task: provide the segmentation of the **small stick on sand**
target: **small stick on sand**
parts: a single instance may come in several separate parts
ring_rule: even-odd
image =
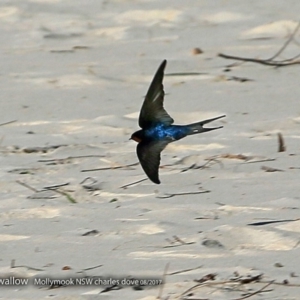
[[[281,60],[273,60],[276,58],[284,51],[294,38],[300,27],[300,21],[288,39],[280,49],[271,57],[267,59],[259,59],[242,57],[223,54],[222,53],[218,54],[218,56],[226,59],[231,59],[246,62],[251,62],[266,65],[278,67],[288,66],[298,64],[300,64],[300,59],[296,60],[300,57],[300,54],[297,55],[289,59]]]
[[[195,244],[195,242],[186,242],[179,238],[178,236],[174,235],[173,238],[174,240],[173,241],[169,239],[165,239],[172,245],[165,246],[162,248],[180,247],[178,246],[188,245]],[[179,243],[180,244],[175,244],[175,243]]]
[[[291,219],[279,220],[275,220],[265,221],[250,223],[246,225],[250,226],[262,226],[276,223],[291,222],[299,221],[300,219],[298,218],[296,219]]]
[[[91,180],[93,185],[94,184],[98,181],[92,177],[87,177],[82,181],[80,183],[81,185],[85,183],[87,180]]]
[[[190,166],[181,170],[181,172],[185,172],[192,169],[202,169],[210,167],[208,165],[212,162],[218,163],[222,165],[220,166],[223,167],[222,163],[220,162],[215,158],[208,158],[206,163],[202,164],[204,165],[197,166],[197,164],[193,164]]]
[[[244,164],[258,163],[263,162],[274,161],[277,159],[273,159],[272,158],[268,159],[265,159],[253,161],[245,162]]]
[[[175,241],[176,241],[184,245],[188,243],[185,242],[177,236],[175,234],[173,237]]]
[[[145,178],[131,183],[129,184],[124,185],[118,188],[122,188],[125,189],[130,186],[140,183],[148,179],[149,178]]]
[[[61,162],[66,161],[72,159],[88,158],[101,157],[106,157],[103,155],[81,155],[79,156],[71,156],[64,158],[47,159],[38,160],[38,162]]]
[[[273,284],[274,281],[271,281],[260,289],[254,292],[242,297],[234,299],[235,300],[241,300],[249,298],[260,293],[265,292],[266,292],[265,289],[272,284]],[[267,291],[271,291],[273,290],[269,290]]]
[[[175,275],[188,272],[202,268],[203,267],[202,265],[194,268],[192,268],[187,269],[171,272],[173,273],[169,273],[166,275]]]
[[[27,153],[37,153],[41,152],[42,153],[46,153],[50,150],[55,150],[61,147],[64,147],[69,145],[63,144],[61,145],[54,145],[46,146],[38,147],[40,146],[34,147],[26,147],[21,149],[22,152]]]
[[[0,126],[2,126],[10,124],[15,122],[18,120],[14,120],[6,122],[0,124]]]
[[[38,190],[32,187],[25,183],[18,180],[16,180],[17,183],[33,191],[37,193],[38,192],[40,192]]]
[[[99,294],[108,292],[114,290],[118,290],[122,289],[122,287],[116,284],[115,285],[109,286],[107,287],[99,293]]]
[[[263,292],[269,292],[273,290],[266,290],[267,287],[273,284],[273,285],[277,285],[289,287],[300,287],[300,284],[292,284],[285,280],[282,282],[277,282],[274,280],[271,281],[261,280],[263,274],[258,274],[260,275],[253,276],[249,278],[244,278],[240,277],[233,279],[221,281],[216,281],[212,282],[210,279],[208,280],[203,280],[203,281],[200,279],[201,282],[189,288],[182,293],[178,296],[177,295],[176,299],[186,299],[185,297],[186,295],[191,293],[195,290],[202,287],[206,286],[207,287],[211,287],[221,285],[239,285],[252,284],[256,282],[261,284],[265,284],[262,288],[252,293],[250,293],[246,295],[239,298],[233,299],[234,300],[241,300],[246,299]],[[207,275],[202,278],[209,278],[209,274]]]
[[[100,265],[96,265],[96,266],[83,269],[83,271],[87,271],[102,267],[103,266],[101,263]]]
[[[278,133],[278,144],[279,144],[278,148],[278,152],[285,152],[286,150],[286,148],[283,137],[281,133]]]
[[[10,267],[13,268],[27,268],[28,270],[41,271],[46,271],[43,269],[41,269],[28,266],[24,265],[20,265],[16,266],[15,263],[15,259],[13,259],[12,258]]]
[[[46,190],[50,190],[62,195],[66,197],[69,201],[69,202],[73,203],[77,203],[77,201],[68,193],[64,191],[60,190],[56,188],[46,188]]]
[[[133,163],[135,164],[121,165],[123,166],[109,167],[100,168],[92,169],[86,169],[80,171],[82,172],[89,172],[96,171],[107,170],[111,170],[123,168],[126,168],[138,165],[140,163]]]
[[[223,54],[221,53],[217,56],[227,59],[239,60],[241,61],[258,63],[260,64],[272,66],[280,67],[298,64],[300,64],[300,60],[289,61],[283,60],[285,61],[272,61],[260,59],[251,58],[241,57]]]
[[[273,285],[277,285],[291,287],[300,287],[300,284],[293,284],[282,282],[277,282],[273,281],[272,283]],[[265,281],[260,281],[260,283],[268,283]]]
[[[263,166],[260,168],[266,172],[281,172],[284,170],[279,169],[266,166]]]
[[[71,183],[65,183],[61,184],[55,185],[44,187],[44,189],[55,189],[60,187],[69,185]]]
[[[50,190],[58,193],[65,196],[71,203],[77,203],[76,201],[71,195],[64,191],[59,190],[58,187],[70,184],[68,183],[63,184],[54,186],[46,187],[45,186],[44,190]],[[27,188],[36,193],[43,191],[41,189],[40,191],[32,187],[25,183],[18,180],[16,180],[17,183]]]
[[[157,298],[158,299],[162,299],[162,297],[164,285],[166,281],[166,277],[169,267],[170,263],[167,263],[164,269],[164,270],[162,278],[163,282],[160,286],[159,291]]]
[[[187,192],[179,193],[169,194],[167,193],[163,195],[165,196],[156,196],[156,198],[161,199],[171,198],[172,197],[186,195],[193,195],[197,194],[210,193],[209,189],[204,191],[194,192]]]

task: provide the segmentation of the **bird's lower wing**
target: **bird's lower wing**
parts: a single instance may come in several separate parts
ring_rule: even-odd
[[[140,142],[137,146],[137,150],[136,148],[138,158],[144,171],[151,181],[157,184],[160,184],[159,175],[158,169],[159,169],[160,162],[161,158],[160,154],[167,145],[170,142],[166,141],[153,141],[151,142]]]

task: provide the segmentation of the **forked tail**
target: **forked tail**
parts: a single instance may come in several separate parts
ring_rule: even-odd
[[[211,122],[224,117],[226,116],[224,115],[221,116],[209,119],[199,122],[187,125],[189,126],[190,132],[187,134],[190,135],[205,132],[212,131],[210,130],[214,130],[224,127],[222,126],[210,128],[204,128],[203,125],[204,125]]]

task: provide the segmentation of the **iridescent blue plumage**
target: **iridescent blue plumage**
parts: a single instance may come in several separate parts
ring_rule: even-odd
[[[189,130],[188,130],[187,126],[182,126],[174,125],[166,126],[165,124],[161,123],[153,127],[144,130],[145,137],[150,139],[157,140],[165,139],[169,139],[171,140],[169,141],[178,140],[184,137],[188,134]]]
[[[210,131],[220,128],[223,126],[212,128],[203,128],[203,125],[215,120],[225,117],[224,115],[214,118],[187,125],[172,125],[174,121],[165,110],[163,106],[164,97],[163,82],[164,70],[167,63],[165,59],[161,64],[156,73],[149,88],[142,106],[139,118],[139,124],[142,129],[132,134],[131,138],[137,142],[137,154],[140,162],[145,172],[151,181],[158,184],[160,183],[158,172],[160,161],[160,152],[171,142],[184,138],[185,136]]]

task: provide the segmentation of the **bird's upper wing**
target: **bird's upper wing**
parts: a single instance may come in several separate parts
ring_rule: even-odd
[[[164,70],[168,61],[164,60],[159,67],[154,77],[148,90],[143,104],[141,110],[139,118],[139,126],[143,129],[148,128],[157,123],[163,123],[166,125],[171,125],[174,121],[169,115],[166,111],[163,106],[164,96],[163,83],[162,85],[164,74]]]
[[[159,176],[158,172],[160,161],[161,159],[160,154],[165,147],[166,147],[169,142],[164,140],[159,141],[145,142],[141,142],[137,145],[137,149],[136,149],[139,160],[144,171],[151,181],[152,181],[157,184],[160,184]]]

